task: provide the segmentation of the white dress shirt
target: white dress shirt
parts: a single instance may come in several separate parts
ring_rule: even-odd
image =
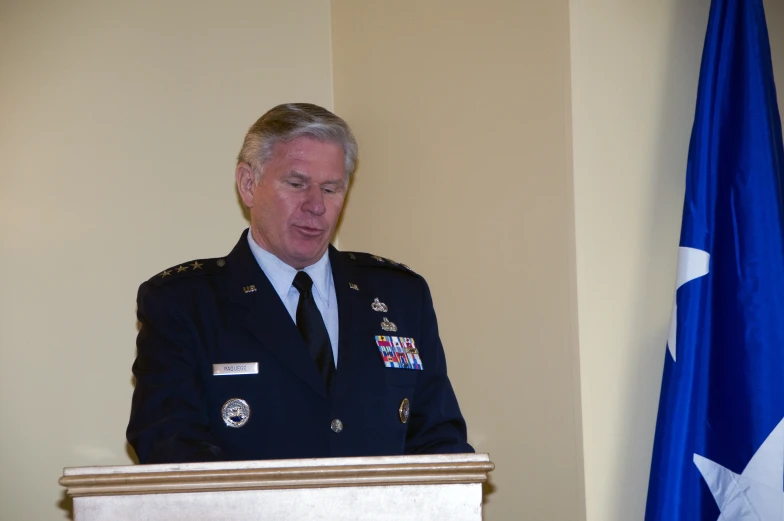
[[[312,294],[326,326],[330,340],[336,368],[338,359],[338,318],[337,299],[329,256],[328,249],[321,258],[314,264],[303,269],[313,280]],[[248,232],[248,241],[252,254],[277,293],[296,325],[296,312],[299,300],[299,292],[292,284],[298,270],[281,261],[278,257],[259,246],[252,237],[252,231]]]

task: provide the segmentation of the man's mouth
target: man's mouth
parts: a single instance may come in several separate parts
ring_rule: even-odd
[[[294,225],[295,228],[303,235],[310,237],[315,237],[321,235],[324,229],[307,226],[301,225]]]

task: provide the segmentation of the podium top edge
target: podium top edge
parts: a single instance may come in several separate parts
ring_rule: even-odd
[[[488,453],[461,453],[452,454],[394,456],[382,456],[335,458],[291,459],[191,463],[111,466],[75,467],[66,467],[62,476],[103,475],[153,473],[170,472],[271,469],[282,469],[354,466],[401,465],[426,464],[450,464],[490,462]]]

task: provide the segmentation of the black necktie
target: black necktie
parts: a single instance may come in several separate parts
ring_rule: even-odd
[[[335,371],[333,354],[329,337],[323,318],[313,298],[312,289],[313,282],[309,275],[303,271],[299,271],[293,280],[293,286],[299,291],[300,295],[296,313],[296,320],[297,326],[316,364],[317,369],[324,379],[328,390],[330,389],[331,381]]]

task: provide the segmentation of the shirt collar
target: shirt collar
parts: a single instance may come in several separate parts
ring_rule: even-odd
[[[292,283],[298,270],[285,263],[276,256],[258,245],[252,237],[252,231],[249,231],[247,238],[252,253],[260,267],[271,283],[279,297],[284,300],[292,287]],[[304,268],[305,272],[312,278],[316,298],[320,298],[324,304],[328,306],[330,302],[328,289],[332,279],[332,274],[328,249],[319,260],[314,264]]]

